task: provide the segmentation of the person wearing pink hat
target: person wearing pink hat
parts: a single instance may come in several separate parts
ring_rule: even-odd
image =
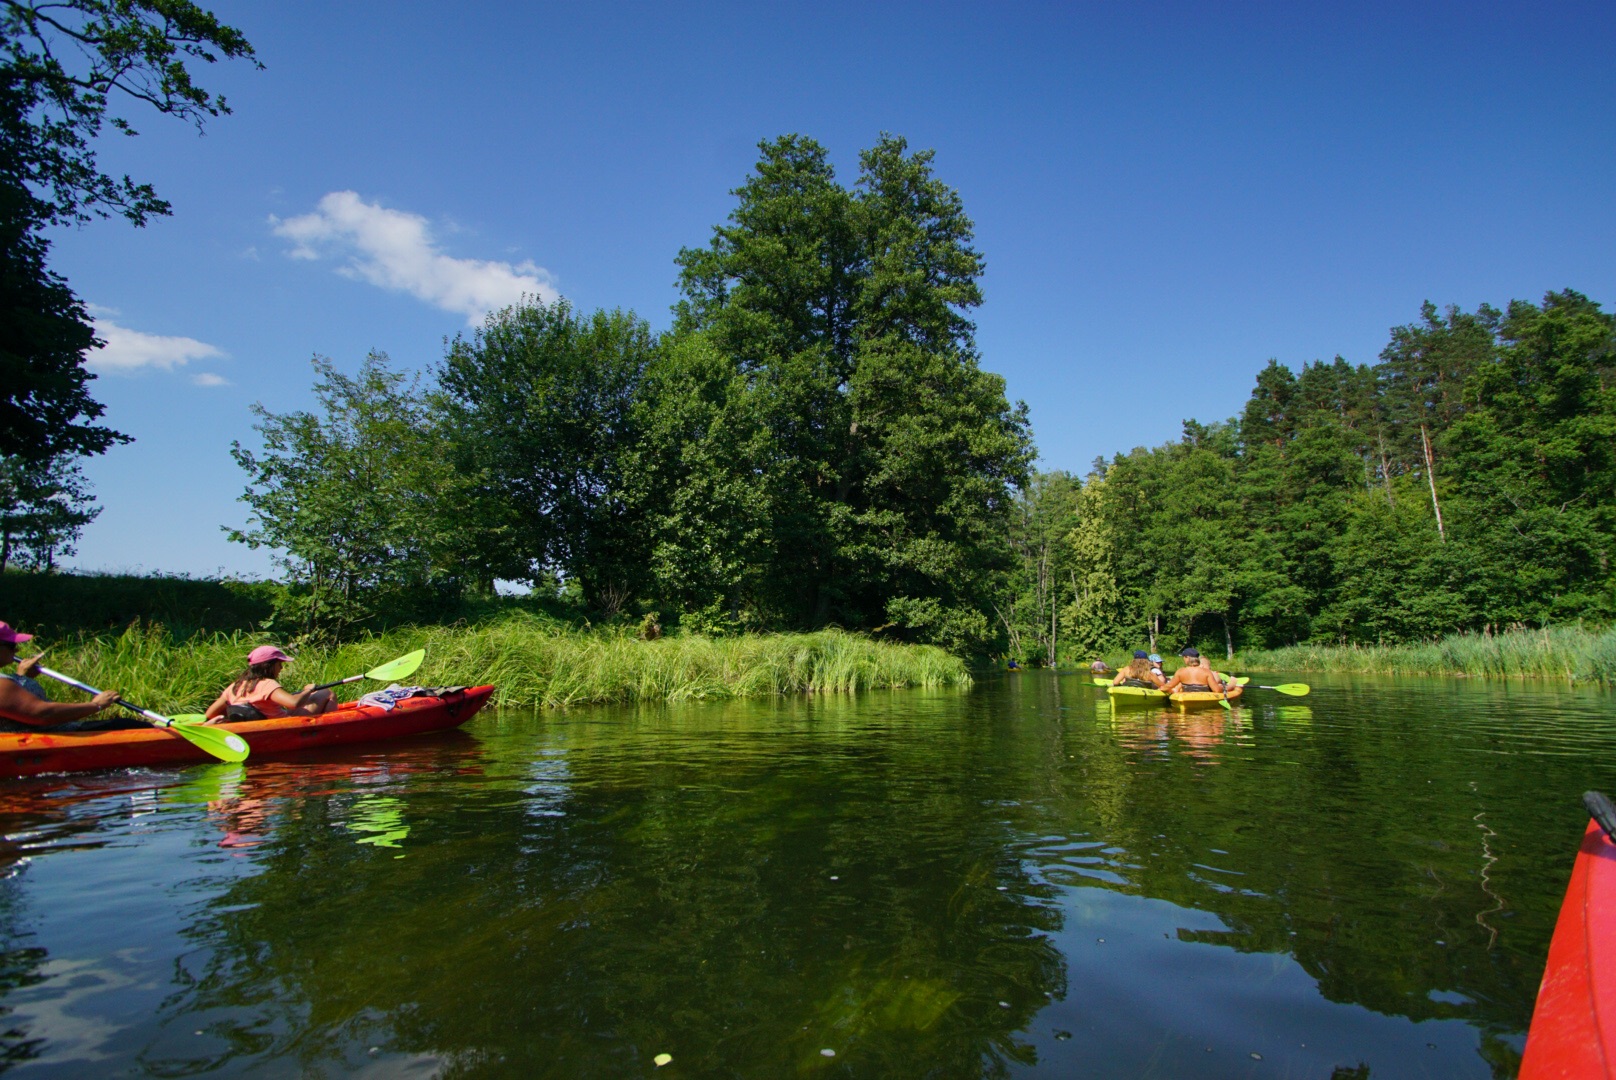
[[[115,702],[119,695],[116,691],[105,690],[86,703],[52,702],[33,676],[38,673],[39,659],[37,655],[19,662],[17,674],[0,672],[0,731],[25,732],[46,728],[70,730],[83,727],[86,720]],[[0,669],[17,661],[17,645],[32,640],[33,635],[16,632],[8,623],[0,621]]]
[[[282,667],[292,659],[275,646],[265,645],[254,649],[248,654],[246,671],[222,691],[205,713],[209,722],[265,719],[293,715],[318,715],[335,707],[334,696],[330,690],[317,690],[309,683],[296,695],[284,689],[278,681]]]

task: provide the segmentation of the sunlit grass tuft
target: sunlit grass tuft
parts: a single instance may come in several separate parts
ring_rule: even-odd
[[[1285,648],[1242,652],[1236,662],[1242,668],[1284,671],[1329,671],[1379,673],[1551,678],[1616,685],[1616,630],[1593,630],[1577,625],[1505,632],[1494,635],[1466,634],[1450,636],[1433,642],[1377,646],[1298,645]]]
[[[936,647],[887,643],[840,631],[713,638],[684,634],[646,643],[628,633],[571,630],[538,619],[510,618],[476,626],[400,629],[328,650],[305,648],[282,677],[293,688],[361,673],[424,646],[427,661],[407,682],[425,685],[496,685],[498,704],[547,707],[606,702],[702,700],[807,693],[842,693],[881,688],[968,686],[972,682],[964,662]],[[245,653],[268,638],[242,633],[200,635],[178,642],[160,627],[130,629],[120,634],[41,642],[51,647],[45,663],[99,687],[116,689],[132,701],[167,712],[199,711],[243,668]],[[353,698],[378,685],[360,682],[342,688],[344,697]]]

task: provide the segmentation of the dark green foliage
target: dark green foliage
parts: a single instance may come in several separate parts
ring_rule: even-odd
[[[768,394],[758,388],[755,375],[739,370],[704,334],[691,333],[666,342],[648,371],[635,411],[636,444],[624,461],[623,488],[633,516],[643,524],[650,576],[646,593],[677,616],[684,629],[714,632],[769,625],[778,600],[765,574],[773,561],[775,502],[787,464],[772,461],[774,443],[766,423]]]
[[[10,572],[0,575],[0,609],[8,622],[24,631],[58,638],[120,630],[133,623],[163,625],[180,640],[198,632],[255,630],[269,618],[282,587],[276,583],[205,579],[156,575],[45,574]]]
[[[29,191],[26,146],[30,134],[26,115],[33,103],[29,86],[8,79],[0,68],[0,454],[39,464],[74,455],[97,454],[126,437],[92,423],[105,411],[89,394],[88,384],[95,377],[83,368],[83,354],[98,343],[83,305],[64,280],[47,269],[48,243],[40,231],[51,218],[51,208]]]
[[[11,566],[52,571],[58,559],[73,556],[83,528],[99,515],[99,507],[95,507],[79,465],[67,458],[59,456],[41,464],[16,457],[0,457],[0,574]]]
[[[644,544],[623,500],[624,457],[635,450],[635,404],[654,345],[647,325],[636,316],[618,311],[579,315],[563,300],[552,305],[522,304],[491,314],[470,339],[456,337],[438,373],[438,390],[432,397],[444,445],[460,476],[471,481],[460,513],[459,542],[470,569],[486,592],[497,578],[543,586],[561,576],[577,582],[590,602],[615,613],[644,583]]]
[[[990,637],[987,611],[1011,564],[1004,534],[1011,488],[1024,482],[1032,451],[1024,407],[1009,407],[1002,379],[979,369],[969,309],[980,303],[981,260],[958,195],[932,175],[930,152],[911,153],[903,139],[887,136],[861,156],[860,180],[851,190],[838,184],[823,148],[808,138],[790,135],[764,145],[757,171],[735,192],[740,204],[706,248],[682,251],[677,335],[700,334],[744,381],[729,386],[751,401],[744,413],[755,434],[745,463],[759,524],[760,585],[745,598],[756,618],[781,625],[881,627],[957,649],[980,648]],[[730,596],[732,614],[740,615],[740,596]],[[725,598],[712,593],[704,611]]]
[[[61,553],[92,514],[80,489],[61,486],[78,473],[73,457],[100,453],[127,437],[93,423],[105,410],[89,396],[84,354],[98,343],[83,305],[60,276],[49,272],[44,227],[119,213],[137,225],[170,210],[149,185],[109,176],[100,170],[91,144],[107,119],[110,98],[118,93],[158,112],[197,124],[229,111],[224,101],[193,82],[187,62],[213,63],[218,57],[253,59],[253,50],[241,33],[187,0],[0,0],[0,456],[37,466],[37,474],[26,478],[36,495],[53,482],[69,499],[54,516],[38,506],[30,517],[34,552]],[[110,123],[126,136],[136,134],[127,119],[114,115]]]
[[[1024,665],[1056,666],[1062,645],[1061,607],[1073,604],[1082,595],[1078,575],[1080,561],[1068,537],[1079,524],[1080,484],[1067,473],[1035,473],[1014,501],[1010,516],[1010,542],[1017,559],[1006,600],[995,611],[1007,639],[1008,655]]]
[[[187,0],[0,0],[0,81],[21,91],[28,101],[18,160],[25,181],[39,199],[47,223],[80,222],[117,212],[139,226],[151,215],[167,215],[171,207],[147,184],[137,184],[126,176],[118,180],[100,171],[90,142],[102,131],[112,97],[119,93],[156,111],[202,126],[206,119],[230,112],[223,100],[193,82],[187,62],[240,58],[256,63],[253,48],[239,31]],[[110,122],[121,134],[137,134],[128,120],[114,115]]]
[[[476,333],[451,342],[431,392],[416,391],[374,356],[354,379],[317,360],[320,413],[260,414],[265,451],[235,450],[253,482],[246,496],[256,524],[233,537],[280,552],[292,586],[278,616],[301,632],[335,636],[433,606],[446,612],[508,580],[577,599],[597,617],[629,619],[655,611],[673,626],[712,633],[844,626],[975,652],[993,640],[992,601],[1013,565],[1006,532],[1012,490],[1025,482],[1032,451],[1025,407],[1008,405],[1002,379],[980,369],[968,310],[978,304],[981,266],[958,195],[931,174],[931,156],[888,136],[863,156],[855,189],[837,184],[822,147],[789,136],[765,145],[757,172],[737,191],[739,206],[706,249],[680,252],[682,300],[674,329],[658,340],[639,317],[618,311],[578,314],[566,303],[526,303],[492,314]]]
[[[1616,618],[1616,337],[1616,321],[1585,296],[1568,291],[1548,294],[1540,306],[1516,300],[1503,313],[1484,305],[1473,313],[1424,305],[1419,322],[1395,329],[1378,365],[1354,367],[1339,358],[1293,371],[1272,361],[1262,370],[1242,416],[1228,425],[1186,424],[1182,441],[1117,457],[1088,478],[1068,546],[1080,568],[1102,568],[1089,586],[1111,606],[1073,604],[1066,615],[1076,659],[1161,633],[1165,645],[1273,647],[1302,641],[1403,642],[1495,627]]]
[[[471,574],[459,527],[476,478],[457,472],[444,453],[437,426],[418,387],[390,368],[386,356],[372,353],[354,376],[343,375],[328,359],[313,359],[320,413],[273,414],[256,405],[263,450],[255,453],[235,444],[232,454],[251,479],[242,499],[252,509],[249,529],[229,531],[232,540],[277,551],[289,589],[278,600],[274,630],[303,638],[330,639],[395,618],[431,620],[457,608]]]

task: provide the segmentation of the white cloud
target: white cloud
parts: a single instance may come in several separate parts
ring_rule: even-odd
[[[215,373],[206,372],[195,374],[192,378],[193,384],[202,387],[219,387],[231,385],[230,381]]]
[[[92,351],[86,356],[86,366],[99,373],[131,374],[147,368],[170,370],[194,360],[225,357],[223,350],[189,337],[155,335],[129,329],[98,315],[94,320],[96,335],[106,343],[103,347]]]
[[[329,254],[346,260],[339,273],[385,288],[405,292],[445,310],[466,315],[469,325],[476,326],[486,312],[518,302],[527,295],[549,304],[559,297],[548,272],[528,260],[520,263],[454,258],[440,252],[426,218],[366,202],[352,190],[324,195],[313,213],[287,219],[269,218],[275,234],[292,242],[291,258],[317,260]]]

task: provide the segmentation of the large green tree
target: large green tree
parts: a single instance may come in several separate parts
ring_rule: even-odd
[[[437,373],[436,403],[449,453],[462,474],[477,479],[466,512],[466,542],[485,589],[498,579],[540,584],[560,578],[578,581],[589,601],[613,612],[641,591],[645,580],[643,528],[629,517],[623,491],[624,457],[634,446],[635,401],[655,344],[644,320],[623,311],[580,313],[563,300],[547,305],[533,300],[490,314],[481,328],[452,342]]]
[[[90,396],[83,355],[98,344],[83,305],[60,276],[49,271],[45,227],[119,213],[136,225],[171,210],[149,184],[107,174],[97,164],[94,143],[106,124],[128,136],[136,133],[129,119],[114,109],[114,101],[197,124],[229,111],[224,101],[194,82],[190,65],[232,57],[257,62],[245,36],[188,0],[0,0],[0,454],[32,463],[46,476],[65,474],[75,456],[100,453],[126,437],[95,423],[105,409]]]
[[[232,540],[273,551],[290,587],[277,610],[276,622],[288,632],[307,638],[338,638],[358,628],[400,618],[437,616],[458,601],[474,569],[466,566],[462,535],[468,486],[476,480],[456,470],[445,451],[434,413],[416,381],[393,369],[386,356],[372,352],[353,375],[342,373],[329,359],[314,358],[316,410],[277,414],[255,406],[263,448],[254,452],[234,443],[233,456],[250,478],[242,499],[252,510],[248,528],[228,531]]]
[[[677,334],[701,333],[749,379],[769,432],[770,594],[763,603],[782,623],[881,626],[960,648],[979,646],[989,637],[991,599],[1012,565],[1004,532],[1012,488],[1025,482],[1032,454],[1025,408],[1007,403],[1002,379],[980,369],[969,311],[980,303],[981,260],[959,195],[933,174],[931,152],[912,152],[901,138],[886,136],[860,156],[860,177],[852,189],[839,184],[823,146],[798,135],[763,143],[757,170],[736,191],[738,206],[707,247],[682,250]]]
[[[42,229],[51,218],[51,208],[30,189],[26,153],[29,130],[26,118],[31,88],[0,75],[0,455],[43,465],[58,458],[98,453],[125,437],[96,423],[105,409],[89,395],[89,383],[95,377],[82,366],[85,352],[98,344],[85,307],[63,279],[48,269],[49,246]]]
[[[775,562],[777,495],[792,464],[775,456],[776,443],[769,428],[769,395],[759,387],[758,373],[738,369],[706,334],[690,333],[666,340],[647,370],[635,408],[636,443],[625,459],[622,486],[633,519],[642,525],[649,573],[646,604],[677,616],[686,629],[713,632],[768,628],[777,616],[778,598],[768,575]]]

